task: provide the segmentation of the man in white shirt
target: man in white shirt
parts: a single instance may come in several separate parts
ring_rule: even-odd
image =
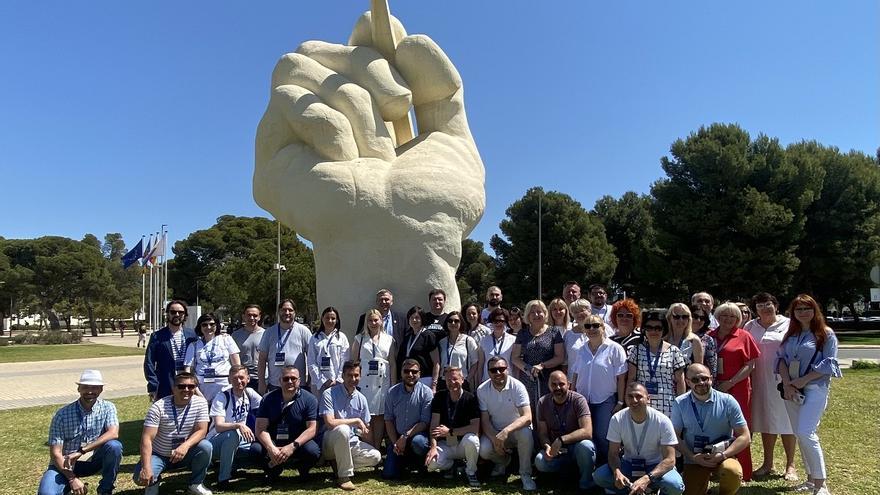
[[[256,440],[252,425],[248,425],[249,415],[258,409],[261,398],[257,392],[248,386],[250,379],[247,367],[243,365],[232,365],[228,377],[230,386],[215,396],[210,408],[210,415],[215,423],[207,435],[213,447],[213,458],[220,461],[217,488],[224,491],[228,490],[236,455],[249,455],[251,443]]]
[[[589,288],[589,298],[591,305],[591,314],[597,315],[603,318],[606,325],[606,329],[610,329],[609,330],[613,336],[613,331],[611,323],[611,311],[612,305],[607,304],[607,288],[601,284],[592,284]],[[606,333],[607,336],[611,336]]]
[[[487,288],[486,299],[486,307],[481,310],[480,321],[485,324],[489,325],[488,317],[491,312],[497,308],[499,308],[503,298],[502,292],[500,288],[494,285]]]
[[[671,420],[663,414],[649,406],[649,396],[643,384],[633,382],[626,389],[626,400],[628,407],[613,415],[609,427],[607,437],[609,442],[608,463],[599,468],[593,475],[596,484],[617,494],[627,494],[632,495],[650,493],[658,488],[663,495],[680,495],[684,489],[682,478],[675,469],[675,447],[678,442]],[[619,457],[622,444],[624,448],[623,458]]]
[[[524,491],[532,491],[537,489],[532,477],[532,460],[534,441],[531,426],[532,416],[528,392],[521,382],[508,375],[508,362],[500,356],[494,356],[487,361],[490,378],[478,387],[477,394],[481,416],[481,422],[483,434],[480,441],[480,457],[491,461],[495,464],[491,476],[500,476],[505,474],[507,465],[510,461],[509,452],[515,448],[518,452],[520,475]]]

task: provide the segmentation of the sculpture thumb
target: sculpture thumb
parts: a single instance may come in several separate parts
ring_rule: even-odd
[[[464,138],[471,139],[464,107],[462,81],[460,74],[442,49],[428,36],[419,34],[406,37],[397,46],[395,65],[412,92],[415,111],[420,134],[438,131]]]

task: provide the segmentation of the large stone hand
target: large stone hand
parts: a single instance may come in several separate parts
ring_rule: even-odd
[[[399,307],[425,303],[430,288],[444,288],[449,309],[460,306],[455,274],[461,255],[461,243],[480,219],[485,208],[484,168],[466,120],[461,77],[444,52],[426,35],[407,36],[399,22],[391,18],[399,40],[392,65],[370,46],[371,36],[369,12],[358,20],[348,46],[309,40],[292,53],[283,56],[273,71],[271,100],[257,130],[253,192],[258,204],[313,243],[319,306],[335,305],[348,323],[373,303],[376,289],[386,287],[394,292]],[[413,105],[419,132],[413,140],[398,147],[384,122],[399,120]]]

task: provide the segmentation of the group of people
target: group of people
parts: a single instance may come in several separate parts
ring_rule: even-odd
[[[506,476],[514,459],[524,490],[536,490],[533,472],[576,472],[580,491],[601,487],[608,493],[706,494],[711,474],[717,473],[721,495],[737,493],[742,481],[772,472],[775,437],[781,435],[787,458],[785,479],[795,481],[794,450],[799,443],[808,480],[797,488],[827,495],[825,463],[816,428],[827,403],[830,377],[842,375],[836,361],[837,341],[814,298],[798,294],[783,317],[772,294],[758,293],[749,305],[730,302],[715,306],[710,294],[695,293],[690,304],[676,303],[663,310],[642,310],[632,298],[608,304],[605,286],[593,284],[585,300],[573,281],[548,305],[534,299],[523,310],[503,308],[501,288],[488,288],[485,308],[472,303],[447,313],[442,289],[429,292],[427,311],[416,305],[403,314],[393,309],[393,294],[385,288],[376,293],[376,306],[362,315],[347,336],[338,310],[326,307],[314,332],[296,321],[295,302],[284,299],[278,307],[278,323],[264,330],[259,325],[263,312],[254,304],[243,308],[243,327],[229,334],[220,331],[220,321],[211,313],[200,316],[194,330],[183,327],[187,309],[183,301],[171,301],[166,308],[167,326],[150,336],[143,367],[152,404],[145,418],[134,482],[157,494],[161,472],[171,469],[190,468],[190,493],[210,494],[204,479],[213,460],[218,460],[216,491],[228,488],[235,467],[257,462],[273,483],[285,468],[296,468],[303,477],[321,460],[332,463],[340,489],[354,490],[354,469],[380,465],[384,479],[396,479],[418,466],[479,488],[478,462],[491,463],[490,476]],[[80,400],[59,410],[50,429],[50,463],[38,493],[85,493],[80,476],[102,472],[98,493],[111,493],[121,457],[115,407],[99,397],[103,383],[99,371],[87,370],[79,383]],[[764,463],[753,473],[750,447],[752,433],[762,434]]]

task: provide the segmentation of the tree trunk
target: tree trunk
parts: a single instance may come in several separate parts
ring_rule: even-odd
[[[49,321],[49,328],[52,330],[61,331],[61,326],[60,321],[56,313],[50,310],[51,311],[47,311],[47,317]],[[42,323],[41,326],[42,329]]]
[[[0,312],[0,336],[5,335],[6,326],[5,323],[6,314],[2,312]],[[10,316],[10,327],[11,325],[11,314]]]
[[[94,311],[92,306],[90,302],[86,302],[87,315],[89,320],[89,324],[92,337],[97,337],[98,335],[97,327],[96,323],[94,319]]]

